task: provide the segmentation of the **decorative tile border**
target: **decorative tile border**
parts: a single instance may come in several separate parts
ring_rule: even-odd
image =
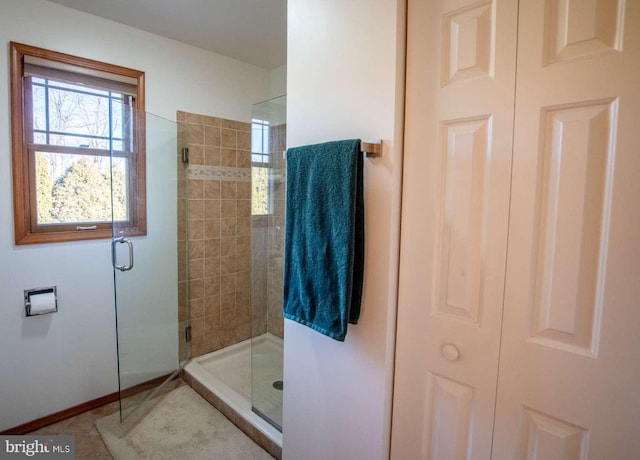
[[[187,171],[187,178],[190,179],[213,180],[228,181],[243,181],[251,182],[251,168],[243,168],[219,166],[197,165],[189,165]]]

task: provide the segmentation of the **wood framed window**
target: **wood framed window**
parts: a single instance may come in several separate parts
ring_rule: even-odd
[[[113,222],[117,226],[119,235],[133,236],[146,234],[144,72],[21,44],[10,42],[11,74],[12,160],[15,240],[16,244],[27,244],[72,241],[112,237]]]

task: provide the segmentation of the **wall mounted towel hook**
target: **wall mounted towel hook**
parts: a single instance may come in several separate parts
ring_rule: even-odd
[[[361,152],[365,153],[367,158],[374,157],[378,157],[382,155],[382,140],[378,141],[373,141],[369,142],[365,141],[361,141],[360,148]]]

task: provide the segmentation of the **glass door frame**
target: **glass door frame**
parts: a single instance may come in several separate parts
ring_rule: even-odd
[[[122,423],[136,412],[135,420],[147,413],[142,407],[153,407],[148,402],[161,392],[172,389],[183,367],[190,358],[188,297],[184,291],[188,286],[184,279],[188,279],[186,259],[181,235],[186,234],[186,205],[185,188],[187,167],[183,164],[181,151],[186,139],[179,125],[172,121],[147,113],[134,118],[144,122],[138,127],[144,131],[144,135],[134,137],[144,140],[146,149],[146,176],[138,179],[146,182],[146,211],[147,233],[143,236],[127,236],[123,223],[112,219],[113,236],[111,242],[113,273],[114,301],[116,320],[118,381],[120,407],[120,419]],[[112,204],[118,197],[112,179]],[[117,163],[112,149],[112,178]],[[126,201],[135,203],[138,198],[128,196]],[[127,193],[135,193],[135,188],[127,187]]]

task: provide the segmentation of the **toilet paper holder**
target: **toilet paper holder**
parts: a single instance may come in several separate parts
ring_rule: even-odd
[[[50,287],[45,287],[29,289],[24,290],[24,299],[26,315],[27,317],[34,316],[56,312],[58,311],[58,307],[57,286],[48,286]],[[44,294],[53,294],[54,300],[54,305],[50,308],[38,312],[32,311],[32,296],[37,296]]]

